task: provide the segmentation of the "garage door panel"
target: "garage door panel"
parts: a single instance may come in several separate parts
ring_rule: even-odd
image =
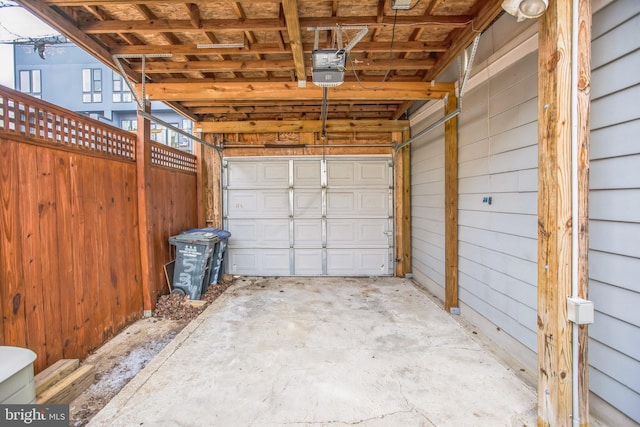
[[[296,219],[294,222],[294,242],[296,248],[303,247],[315,247],[317,248],[322,247],[322,238],[321,219],[309,220]]]
[[[294,261],[295,263],[295,275],[305,275],[309,276],[316,275],[322,275],[322,249],[295,249]]]
[[[365,186],[389,186],[389,165],[387,161],[383,160],[361,161],[336,161],[327,163],[327,181],[329,186],[347,186],[349,187],[356,186],[360,187]]]
[[[320,189],[315,190],[311,189],[305,190],[300,190],[296,189],[294,192],[294,217],[320,217],[322,210],[322,195]]]
[[[388,260],[389,256],[388,249],[365,249],[356,251],[351,249],[327,249],[327,274],[334,276],[353,276],[384,275],[389,274],[389,269]]]
[[[349,247],[354,248],[372,246],[382,247],[387,248],[389,244],[389,239],[387,234],[389,225],[387,219],[327,219],[327,247]]]
[[[349,276],[392,275],[393,265],[389,260],[392,249],[392,240],[389,236],[391,201],[390,193],[391,171],[388,158],[345,159],[329,157],[324,168],[321,158],[274,159],[270,158],[226,158],[224,226],[232,233],[229,241],[227,271],[234,274],[252,275]]]
[[[271,276],[286,276],[290,275],[289,262],[289,249],[241,249],[237,248],[228,252],[228,261],[225,261],[227,270],[230,274],[247,275],[255,275],[257,271],[261,272],[260,275]]]
[[[289,182],[288,167],[289,169],[288,161],[245,162],[241,161],[227,162],[229,181],[233,188],[279,187],[286,188]]]
[[[327,216],[355,217],[378,216],[388,217],[389,212],[389,195],[388,191],[373,190],[369,189],[365,190],[341,190],[330,189],[327,193]]]
[[[267,189],[260,191],[248,189],[242,190],[229,190],[228,194],[227,209],[227,216],[234,218],[261,218],[268,217],[273,218],[284,217],[288,217],[289,213],[288,206],[289,202],[288,190],[275,190]]]
[[[227,230],[232,234],[229,240],[229,249],[241,247],[250,248],[287,248],[290,246],[289,235],[289,221],[285,219],[260,219],[262,220],[250,219],[245,220],[239,219],[228,220]]]
[[[306,161],[296,160],[294,163],[294,170],[293,174],[294,178],[294,187],[310,187],[319,188],[321,184],[321,165],[319,161]]]

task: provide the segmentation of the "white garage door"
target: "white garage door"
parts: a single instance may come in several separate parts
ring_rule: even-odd
[[[390,158],[371,158],[349,159],[329,157],[325,159],[234,158],[224,159],[224,227],[231,232],[226,258],[226,271],[232,274],[267,276],[352,276],[393,275],[393,203],[393,168]]]

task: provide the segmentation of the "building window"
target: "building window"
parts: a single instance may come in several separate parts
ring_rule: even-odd
[[[26,93],[38,98],[42,98],[41,81],[41,70],[20,70],[19,73],[19,87],[21,92]]]
[[[137,119],[133,119],[135,120],[122,120],[121,123],[121,127],[123,130],[132,131],[137,131]]]
[[[98,68],[99,69],[82,69],[82,79],[83,101],[85,103],[102,103],[102,70]]]
[[[120,75],[114,72],[113,75],[113,83],[112,102],[117,103],[127,103],[132,102],[132,95],[129,87]]]
[[[182,150],[187,152],[192,153],[193,149],[193,140],[183,135],[178,135],[178,148]],[[181,129],[186,132],[190,134],[192,133],[192,121],[185,119],[183,119],[181,125],[182,123]]]

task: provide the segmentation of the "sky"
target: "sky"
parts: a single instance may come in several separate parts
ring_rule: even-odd
[[[18,38],[23,38],[49,36],[57,34],[54,30],[45,24],[25,10],[19,7],[0,7],[0,42],[0,62],[0,84],[14,89],[13,50],[13,46],[6,43]],[[0,6],[9,3],[6,1],[0,1]]]

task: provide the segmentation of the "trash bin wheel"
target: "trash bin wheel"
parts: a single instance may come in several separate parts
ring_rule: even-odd
[[[183,289],[179,288],[174,288],[171,293],[173,294],[180,295],[182,297],[183,297],[187,294],[186,293]]]

